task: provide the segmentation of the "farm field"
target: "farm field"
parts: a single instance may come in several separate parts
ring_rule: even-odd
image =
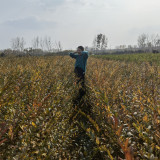
[[[63,160],[89,159],[98,160],[120,160],[124,159],[129,160],[139,160],[143,159],[148,160],[158,160],[160,156],[160,77],[159,54],[152,54],[144,58],[144,56],[133,55],[133,58],[125,56],[91,56],[88,58],[86,75],[86,92],[83,97],[79,97],[81,86],[75,84],[74,69],[74,60],[68,56],[24,57],[0,58],[0,159],[9,160],[13,159],[18,160],[52,159]]]
[[[92,55],[93,57],[106,59],[107,60],[116,60],[120,61],[133,62],[139,63],[139,64],[143,62],[149,62],[151,65],[154,64],[160,65],[160,52],[159,54],[147,53],[139,53],[135,54],[127,54],[111,55]]]

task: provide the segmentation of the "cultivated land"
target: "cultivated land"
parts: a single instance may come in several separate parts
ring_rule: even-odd
[[[139,64],[143,62],[149,62],[151,65],[154,64],[160,65],[160,52],[159,54],[147,53],[141,53],[137,54],[127,54],[111,55],[94,55],[93,57],[106,59],[107,60],[116,60],[120,61],[133,62],[139,63]]]
[[[91,159],[96,160],[107,159],[125,159],[129,160],[136,159],[151,159],[158,160],[160,156],[160,68],[158,64],[159,55],[148,54],[144,59],[143,55],[100,56],[100,58],[89,56],[87,64],[86,81],[86,92],[83,97],[79,97],[81,86],[75,84],[75,79],[73,71],[75,61],[68,56],[30,57],[0,58],[0,159],[21,159],[25,160],[46,159]]]

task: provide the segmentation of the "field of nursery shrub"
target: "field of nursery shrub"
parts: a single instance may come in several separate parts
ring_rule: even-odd
[[[74,72],[74,60],[68,56],[42,56],[36,57],[32,56],[24,57],[4,57],[0,58],[0,160],[45,160],[43,159],[51,160],[119,160],[158,160],[160,157],[160,68],[158,60],[159,56],[155,55],[148,59],[140,56],[135,60],[123,60],[120,58],[109,58],[93,56],[89,56],[87,63],[85,82],[86,87],[83,96],[79,96],[82,88],[81,84],[76,84]]]
[[[107,60],[115,60],[122,61],[131,62],[135,62],[140,64],[140,63],[148,61],[146,62],[149,62],[152,66],[152,62],[154,64],[160,65],[160,54],[158,53],[159,54],[149,53],[138,53],[136,54],[121,54],[113,55],[115,54],[105,55],[94,55],[93,57],[99,58],[103,58]]]

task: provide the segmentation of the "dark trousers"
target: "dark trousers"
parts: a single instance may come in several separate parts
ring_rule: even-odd
[[[75,102],[75,104],[80,101],[83,96],[84,96],[86,92],[85,81],[85,72],[79,67],[75,67],[74,74],[75,72],[76,80],[76,84],[82,84],[80,86],[82,87],[79,88],[79,92],[78,97],[76,97],[74,104]]]
[[[81,83],[82,87],[86,87],[84,86],[85,84],[85,74],[84,70],[79,67],[75,67],[74,72],[76,76],[76,80],[77,84]]]
[[[85,111],[86,107],[83,104],[85,103],[85,99],[84,101],[83,96],[85,96],[87,90],[86,89],[87,87],[85,85],[85,73],[80,67],[76,67],[74,70],[76,80],[76,84],[81,84],[80,86],[82,87],[77,87],[79,91],[77,95],[77,92],[74,97],[73,95],[73,107],[75,110],[70,118],[69,123],[71,124],[73,121],[73,119],[78,112],[77,111],[78,108],[83,109],[83,110],[81,111],[85,112],[83,111],[84,109]],[[87,107],[87,112],[89,110],[90,112],[90,108],[88,108]]]

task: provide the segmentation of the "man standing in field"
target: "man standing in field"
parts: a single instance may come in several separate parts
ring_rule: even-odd
[[[81,80],[81,82],[82,87],[84,87],[85,77],[86,67],[88,56],[88,51],[84,51],[84,47],[83,46],[79,46],[77,49],[77,51],[73,53],[69,53],[70,57],[74,58],[75,59],[76,59],[74,72],[76,76],[77,81],[77,85]]]

